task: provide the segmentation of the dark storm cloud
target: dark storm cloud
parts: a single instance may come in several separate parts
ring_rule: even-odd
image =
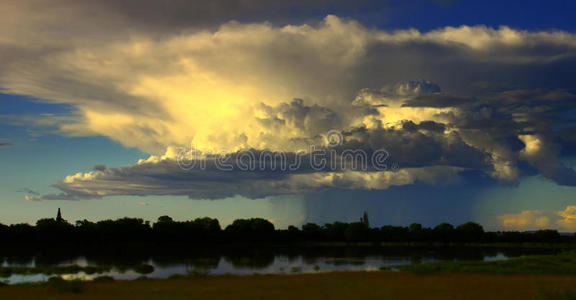
[[[307,106],[302,99],[295,99],[289,103],[284,103],[277,107],[272,107],[262,103],[261,107],[269,117],[263,118],[259,118],[259,121],[266,126],[278,126],[294,128],[308,132],[325,132],[334,128],[340,128],[344,122],[335,111],[329,108],[317,105]]]
[[[221,24],[234,20],[247,22],[270,22],[276,24],[304,21],[313,18],[320,18],[334,10],[356,10],[386,8],[388,1],[365,0],[352,1],[340,0],[296,0],[280,1],[258,0],[213,0],[209,1],[195,0],[167,0],[163,1],[149,0],[113,0],[91,1],[57,0],[47,2],[40,0],[32,0],[24,2],[8,2],[1,6],[5,12],[9,13],[15,18],[22,16],[27,16],[29,20],[28,25],[44,25],[41,29],[57,33],[61,28],[58,24],[64,20],[73,22],[74,26],[67,33],[79,33],[94,37],[101,36],[98,32],[108,29],[116,29],[112,34],[121,34],[145,32],[155,34],[176,34],[188,30],[213,29]],[[59,17],[60,19],[53,19],[49,17]]]
[[[469,32],[470,36],[463,40],[450,43],[439,43],[433,39],[408,39],[402,43],[378,43],[370,44],[365,58],[357,68],[365,75],[365,86],[380,86],[382,82],[391,83],[422,78],[430,79],[457,97],[476,97],[490,89],[506,90],[529,89],[540,89],[545,90],[564,89],[573,94],[576,90],[576,54],[573,43],[562,44],[552,40],[546,41],[541,37],[529,38],[530,42],[511,45],[501,45],[488,42],[484,45],[478,43],[479,50],[465,46],[466,42],[476,40],[473,36],[476,32]],[[443,38],[447,34],[440,29],[437,38]],[[559,33],[558,40],[564,39]],[[394,72],[390,70],[402,70]]]
[[[411,184],[416,182],[434,184],[453,181],[459,169],[448,167],[437,167],[383,171],[375,171],[370,165],[367,170],[356,171],[348,166],[344,172],[344,165],[337,165],[334,169],[327,164],[320,168],[312,166],[310,156],[303,156],[297,169],[281,171],[279,166],[281,160],[278,157],[259,159],[260,152],[254,150],[256,169],[241,170],[249,162],[237,163],[236,158],[245,157],[246,152],[233,154],[218,162],[212,159],[198,160],[195,168],[183,169],[181,163],[171,159],[143,162],[136,165],[119,168],[108,168],[103,171],[72,175],[53,185],[63,192],[57,194],[39,195],[29,195],[25,198],[30,201],[51,200],[70,200],[97,199],[108,196],[129,195],[145,196],[150,195],[184,195],[194,199],[219,199],[238,195],[250,198],[261,198],[273,195],[311,193],[333,188],[361,189]],[[295,154],[288,153],[288,167],[295,162]],[[233,169],[226,168],[233,165]]]
[[[231,22],[230,14],[249,18],[284,5],[276,2],[245,1],[225,2],[174,2],[164,11],[158,9],[157,2],[134,2],[130,1],[63,4],[48,12],[64,19],[46,18],[30,12],[38,2],[14,5],[15,17],[0,20],[0,48],[4,46],[7,64],[0,72],[0,82],[8,92],[70,104],[79,109],[79,124],[65,124],[69,130],[76,125],[151,154],[150,160],[122,168],[98,168],[93,172],[69,176],[55,184],[64,193],[29,199],[81,199],[120,195],[187,195],[193,198],[214,198],[238,195],[252,197],[335,188],[364,189],[385,189],[390,186],[431,182],[463,172],[477,172],[503,183],[516,183],[521,176],[539,174],[563,185],[573,185],[573,171],[562,163],[571,141],[575,140],[573,116],[576,79],[576,36],[566,32],[530,32],[503,27],[497,29],[480,26],[447,27],[427,32],[412,30],[390,32],[367,28],[355,21],[331,15],[316,23],[282,26],[266,23]],[[205,151],[227,147],[233,155],[239,149],[279,149],[291,154],[312,144],[323,144],[326,131],[340,129],[345,141],[336,150],[361,150],[369,153],[385,148],[400,166],[399,173],[314,170],[305,166],[294,172],[226,172],[211,167],[202,172],[183,173],[176,163],[173,149],[194,142]],[[70,32],[59,30],[67,21],[79,25]],[[302,6],[327,4],[321,2],[298,2]]]
[[[203,26],[213,26],[230,20],[255,21],[285,22],[289,19],[293,20],[297,16],[293,13],[297,11],[301,19],[311,15],[315,10],[348,9],[361,9],[383,7],[387,1],[360,0],[352,2],[343,0],[300,0],[280,1],[258,0],[214,0],[210,1],[192,0],[171,0],[165,1],[143,0],[130,0],[122,1],[107,0],[98,1],[96,5],[108,11],[114,11],[128,18],[141,26],[146,27],[152,24],[153,27],[181,28]]]
[[[444,122],[428,120],[419,122],[404,120],[399,128],[382,128],[370,129],[358,127],[342,132],[343,142],[332,149],[320,145],[316,150],[333,151],[335,157],[327,156],[328,162],[341,157],[346,150],[361,151],[370,155],[382,148],[389,154],[387,165],[395,164],[403,168],[404,174],[389,170],[390,186],[427,182],[432,177],[444,176],[449,181],[456,177],[465,178],[472,176],[475,183],[485,179],[485,174],[497,173],[503,178],[539,174],[561,185],[576,186],[576,173],[560,162],[560,150],[563,136],[552,129],[552,125],[574,126],[559,116],[564,109],[576,107],[571,94],[561,91],[517,91],[513,90],[467,101],[460,98],[451,106],[444,105],[440,107],[456,109],[443,116]],[[62,193],[57,194],[28,196],[28,200],[75,200],[99,198],[116,195],[184,195],[196,199],[216,199],[239,195],[250,198],[260,198],[272,195],[309,193],[337,188],[346,189],[365,189],[371,186],[370,182],[358,184],[358,179],[341,178],[333,175],[353,171],[349,165],[339,163],[318,167],[311,164],[310,154],[303,154],[296,169],[290,169],[298,154],[289,152],[283,154],[255,149],[226,154],[224,164],[230,164],[234,169],[223,168],[212,158],[193,162],[195,167],[186,170],[174,159],[156,159],[121,168],[107,168],[102,165],[95,166],[96,173],[76,174],[54,184]],[[317,105],[307,105],[300,98],[277,106],[261,105],[270,117],[258,118],[261,123],[277,132],[297,129],[306,132],[315,132],[345,124],[336,111]],[[378,96],[393,102],[399,94],[413,96],[407,103],[438,92],[436,88],[425,89],[433,83],[412,81],[395,85],[397,92],[374,91]],[[381,112],[372,108],[356,107],[357,112],[367,116],[379,117]],[[380,171],[370,162],[365,170],[360,170],[360,176],[372,176]],[[518,175],[508,174],[499,164],[511,164],[517,169]],[[309,144],[322,143],[323,137],[312,136],[303,140]],[[522,107],[532,108],[529,114],[523,113]],[[394,182],[404,176],[408,177],[407,181]],[[513,114],[522,113],[521,120]],[[253,169],[243,171],[239,166]],[[262,159],[262,153],[270,154]],[[543,114],[554,120],[550,122]],[[443,94],[442,99],[451,97]],[[402,104],[401,109],[410,107]],[[544,105],[547,109],[537,109]]]
[[[472,100],[467,98],[448,95],[440,94],[430,94],[428,95],[423,95],[412,99],[406,102],[403,106],[408,107],[435,107],[439,108],[446,107],[453,107],[457,106],[464,105],[471,102]]]
[[[104,165],[101,164],[93,166],[93,170],[98,171],[105,171],[107,169],[106,165]]]
[[[415,122],[409,121],[405,121],[402,125],[402,129],[412,132],[414,132],[420,130],[434,131],[439,133],[443,133],[446,129],[446,125],[442,123],[438,123],[433,121],[423,121],[418,124],[413,123]]]

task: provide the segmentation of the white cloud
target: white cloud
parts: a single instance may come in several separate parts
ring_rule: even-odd
[[[538,210],[527,210],[517,214],[509,214],[503,215],[498,217],[500,223],[504,228],[518,230],[526,230],[545,229],[550,227],[552,223],[551,222],[550,217],[545,214],[545,212]]]
[[[563,229],[565,230],[576,231],[576,206],[574,205],[569,205],[563,210],[556,213],[562,218],[557,221],[558,226]]]
[[[168,146],[184,146],[194,140],[198,147],[209,149],[223,148],[235,150],[241,147],[289,147],[287,139],[293,139],[293,135],[278,137],[272,141],[261,139],[267,130],[254,119],[254,112],[262,104],[275,106],[294,98],[303,98],[307,103],[325,106],[337,112],[345,122],[357,120],[356,110],[351,110],[351,103],[360,88],[396,82],[392,78],[402,72],[415,79],[425,74],[415,72],[438,60],[428,46],[455,53],[454,61],[443,55],[446,67],[459,63],[476,63],[495,56],[507,65],[523,56],[542,64],[542,55],[549,55],[551,59],[572,53],[576,47],[576,38],[568,33],[515,31],[509,28],[492,29],[484,27],[450,27],[426,33],[411,31],[384,32],[366,29],[356,22],[328,16],[323,23],[313,26],[308,25],[276,27],[266,24],[227,23],[214,32],[203,31],[158,39],[139,34],[127,39],[102,43],[81,41],[63,48],[18,60],[17,56],[0,74],[0,84],[10,92],[75,105],[84,120],[77,125],[132,147],[138,147],[151,153],[161,154]],[[390,118],[429,119],[438,109],[424,108],[396,109],[383,112],[389,124]],[[396,92],[407,99],[432,87],[399,85]],[[444,76],[450,76],[453,81],[461,81],[456,73],[435,71],[430,75],[446,81]],[[543,45],[557,49],[546,53],[524,52],[535,45]],[[371,72],[381,72],[381,81],[371,77]],[[369,97],[360,93],[361,99],[370,102]],[[27,42],[21,46],[29,49],[32,45]],[[406,65],[398,64],[398,60],[407,60]]]
[[[386,31],[366,28],[357,22],[330,15],[317,24],[276,26],[269,23],[248,23],[228,22],[213,30],[147,31],[137,26],[134,31],[110,32],[105,24],[100,30],[92,17],[62,41],[59,29],[66,21],[34,14],[30,19],[11,17],[0,23],[0,44],[0,58],[9,62],[0,72],[0,84],[7,92],[35,97],[51,103],[68,103],[77,110],[73,118],[50,123],[69,135],[97,134],[108,137],[129,147],[136,147],[152,155],[146,170],[155,173],[152,162],[162,156],[170,158],[171,149],[191,145],[204,152],[232,152],[244,149],[296,151],[318,143],[328,129],[339,129],[347,135],[344,147],[371,150],[384,148],[405,167],[391,178],[387,173],[323,173],[291,174],[262,186],[260,179],[249,178],[229,184],[226,191],[209,192],[203,180],[205,174],[182,178],[190,187],[173,186],[169,179],[141,176],[130,179],[108,170],[70,176],[55,185],[64,191],[62,196],[49,195],[43,198],[85,198],[121,194],[165,194],[172,187],[177,194],[205,197],[239,194],[254,196],[279,193],[305,192],[320,188],[340,187],[378,189],[421,181],[431,181],[429,168],[468,169],[479,171],[503,182],[515,182],[523,173],[518,161],[526,161],[544,176],[561,184],[576,185],[574,172],[560,163],[557,139],[564,133],[550,129],[559,122],[558,111],[574,108],[573,95],[556,86],[549,91],[533,85],[535,81],[549,88],[547,73],[561,65],[575,67],[576,35],[565,32],[531,32],[502,27],[497,29],[480,26],[447,27],[427,32],[414,30]],[[17,16],[30,11],[26,5],[2,4]],[[126,24],[130,22],[124,15],[112,15],[111,24]],[[487,88],[475,90],[477,86],[492,87],[496,82],[504,87],[498,90]],[[69,6],[69,10],[85,12],[85,7]],[[117,170],[144,170],[138,165]],[[517,85],[529,87],[518,92]],[[230,176],[218,173],[217,179]],[[523,142],[524,150],[517,148]]]
[[[554,212],[539,210],[526,210],[516,214],[506,214],[498,217],[499,223],[503,228],[518,230],[530,230],[543,229],[556,228],[562,231],[571,232],[576,231],[576,205],[569,205],[563,210]]]

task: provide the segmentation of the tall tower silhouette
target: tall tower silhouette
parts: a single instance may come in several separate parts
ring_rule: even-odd
[[[364,216],[360,218],[360,222],[364,224],[367,228],[370,228],[370,224],[368,214],[366,211],[364,211],[363,215]]]
[[[57,222],[61,222],[65,220],[63,219],[61,214],[61,210],[59,207],[58,210],[56,220]]]

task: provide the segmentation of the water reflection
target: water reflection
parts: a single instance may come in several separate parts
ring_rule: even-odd
[[[532,254],[550,254],[559,251],[552,249],[453,247],[333,247],[311,247],[233,246],[228,245],[219,247],[194,247],[177,245],[160,246],[132,246],[78,249],[71,247],[65,247],[37,250],[29,249],[0,249],[0,280],[10,283],[47,280],[51,275],[45,274],[24,274],[7,271],[9,267],[18,268],[34,268],[46,271],[59,267],[76,265],[80,268],[70,273],[54,273],[64,275],[68,278],[78,278],[91,279],[98,276],[107,275],[119,279],[135,279],[144,275],[153,278],[167,278],[176,274],[196,276],[231,274],[243,275],[256,273],[263,274],[284,274],[306,272],[377,270],[383,266],[392,267],[405,264],[416,264],[436,261],[459,260],[496,260]]]

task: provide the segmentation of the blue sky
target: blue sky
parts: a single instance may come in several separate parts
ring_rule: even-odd
[[[415,221],[429,226],[445,221],[460,223],[472,220],[484,223],[489,229],[532,229],[537,226],[530,217],[548,218],[545,226],[572,231],[570,218],[560,219],[558,212],[569,211],[575,186],[572,183],[575,5],[574,1],[364,1],[355,6],[339,1],[271,5],[255,1],[253,6],[230,8],[223,2],[211,8],[194,1],[166,8],[166,14],[157,14],[147,1],[127,5],[141,6],[139,10],[122,9],[104,0],[101,5],[71,6],[70,1],[57,1],[44,18],[38,17],[34,2],[5,8],[1,14],[15,16],[0,23],[0,57],[7,63],[0,75],[0,223],[34,222],[39,218],[53,216],[59,206],[68,220],[140,217],[154,221],[161,214],[183,220],[202,216],[218,217],[225,224],[242,217],[266,217],[280,227],[306,222],[356,221],[367,210],[375,224],[406,225]],[[169,154],[171,147],[186,145],[190,139],[208,149],[236,149],[261,146],[291,151],[293,140],[313,140],[327,129],[341,129],[352,142],[357,124],[346,122],[363,118],[364,128],[372,132],[369,114],[356,116],[357,107],[346,107],[353,99],[365,99],[362,106],[382,97],[389,108],[379,108],[380,121],[398,122],[387,131],[408,120],[416,124],[430,120],[456,129],[468,149],[459,142],[444,150],[440,139],[452,144],[454,137],[445,132],[444,137],[421,129],[402,140],[426,151],[441,151],[437,158],[417,152],[412,160],[402,158],[401,169],[424,168],[434,166],[474,169],[473,176],[460,175],[457,180],[429,180],[429,176],[415,177],[409,182],[394,182],[389,187],[367,182],[335,182],[331,186],[296,186],[301,182],[287,180],[292,190],[278,188],[277,182],[261,185],[263,191],[253,196],[253,188],[231,188],[225,180],[207,179],[211,190],[191,191],[187,187],[146,181],[149,186],[166,185],[148,194],[127,188],[117,194],[106,176],[83,187],[64,183],[65,176],[92,172],[95,165],[104,165],[118,187],[145,183],[121,180],[119,173],[137,176],[138,161]],[[491,147],[470,136],[462,122],[452,124],[436,115],[427,116],[434,109],[444,107],[454,113],[481,113],[493,109],[490,122],[502,122],[503,133],[514,127],[519,132],[508,136],[486,129],[488,136],[494,143]],[[461,97],[479,105],[450,108],[442,105],[428,110],[392,110],[396,102],[408,97],[400,92],[408,80],[415,80],[410,95],[416,99],[435,96],[424,91],[432,82],[442,87],[441,97]],[[421,35],[417,40],[382,44],[377,35],[415,28]],[[287,26],[296,26],[301,37],[309,32],[297,26],[305,24],[319,37],[300,42],[296,36],[286,44],[295,48],[280,47],[287,39]],[[541,114],[529,114],[528,122],[510,120],[521,106],[553,108]],[[295,128],[274,127],[270,123],[258,129],[267,112]],[[507,33],[488,29],[508,25],[521,42],[507,42]],[[398,145],[386,145],[393,159],[411,152]],[[190,21],[194,10],[212,9],[210,17]],[[517,176],[496,168],[502,157],[505,166],[513,163]],[[522,152],[528,144],[540,145],[537,153]],[[447,37],[445,26],[458,28],[457,35]],[[214,44],[202,32],[223,38]],[[240,43],[224,39],[237,33]],[[307,114],[299,125],[298,108]],[[90,16],[92,9],[101,12],[100,19]],[[442,34],[424,37],[428,31],[442,31]],[[302,105],[290,102],[294,97],[304,99]],[[239,25],[218,26],[237,19]],[[60,30],[67,22],[78,26]],[[59,10],[71,10],[61,18]],[[326,44],[314,45],[326,36]],[[246,132],[238,132],[246,120]],[[561,121],[551,125],[550,116]],[[26,195],[41,201],[24,200]],[[187,109],[196,114],[181,115]]]

